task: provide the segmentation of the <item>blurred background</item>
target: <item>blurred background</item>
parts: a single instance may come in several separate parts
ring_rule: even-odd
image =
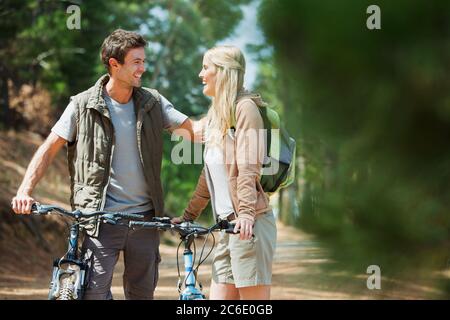
[[[9,203],[19,185],[31,158],[67,105],[70,96],[89,88],[105,71],[98,55],[103,38],[118,27],[141,32],[149,42],[143,85],[157,89],[181,111],[192,117],[199,117],[207,111],[210,101],[203,96],[199,73],[204,51],[217,44],[235,44],[245,52],[247,61],[246,87],[258,92],[279,113],[289,132],[297,141],[296,182],[270,198],[279,220],[280,232],[274,271],[274,291],[291,295],[278,295],[273,298],[450,299],[450,1],[400,0],[392,1],[334,0],[235,0],[99,1],[0,0],[0,274],[0,297],[5,299],[22,298],[41,298],[40,288],[29,288],[27,293],[16,293],[42,275],[45,282],[50,275],[50,257],[63,254],[65,247],[65,226],[61,219],[13,216]],[[166,136],[162,171],[167,215],[180,215],[195,188],[201,165],[174,165],[169,157],[176,141]],[[61,153],[33,195],[43,203],[69,204],[69,189],[65,155]],[[365,286],[370,265],[380,266],[383,288],[371,291]],[[371,15],[366,9],[374,3],[380,8],[381,29],[369,30],[366,23]],[[80,11],[79,28],[69,28],[75,11],[66,12],[70,5],[76,5]],[[201,217],[203,223],[211,222],[210,208]],[[281,270],[282,262],[291,269]]]

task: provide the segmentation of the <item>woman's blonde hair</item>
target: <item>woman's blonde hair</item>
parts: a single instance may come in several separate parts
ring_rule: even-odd
[[[243,54],[239,48],[232,46],[218,46],[208,50],[205,54],[205,59],[211,63],[216,67],[216,72],[215,95],[212,99],[212,103],[207,115],[208,128],[211,129],[206,140],[207,143],[211,143],[222,147],[223,139],[231,125],[231,113],[234,109],[234,105],[239,94],[243,89],[243,85],[245,70],[245,59]]]

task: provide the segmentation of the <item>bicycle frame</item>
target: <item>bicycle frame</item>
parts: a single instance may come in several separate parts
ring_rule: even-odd
[[[181,282],[179,279],[178,288],[180,293],[179,298],[181,300],[202,300],[206,298],[202,291],[201,285],[200,289],[196,287],[197,279],[196,271],[194,268],[194,263],[193,254],[191,247],[194,241],[196,235],[205,235],[211,233],[216,230],[222,230],[228,233],[234,233],[234,226],[224,219],[220,221],[212,227],[207,228],[187,222],[180,224],[172,224],[169,217],[157,217],[149,222],[139,222],[133,221],[129,223],[129,227],[136,227],[153,228],[161,230],[167,230],[172,229],[178,232],[184,245],[184,250],[183,255],[185,275],[184,280],[184,289],[181,291]],[[212,250],[212,248],[204,260],[200,259],[197,269],[203,261],[208,257]]]
[[[194,240],[194,235],[189,235],[186,239],[182,239],[185,245],[184,253],[183,253],[185,272],[185,288],[180,294],[179,300],[202,300],[206,299],[206,297],[199,288],[196,287],[196,275],[194,271],[194,267],[193,254],[191,248],[190,248]]]

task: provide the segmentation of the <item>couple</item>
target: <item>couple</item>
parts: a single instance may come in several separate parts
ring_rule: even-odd
[[[263,129],[263,122],[257,106],[263,104],[258,95],[246,93],[243,88],[245,61],[241,51],[234,47],[215,47],[204,54],[202,70],[199,75],[204,85],[203,93],[213,99],[206,118],[194,122],[173,107],[169,101],[155,90],[141,87],[141,77],[145,70],[145,41],[140,34],[119,29],[115,31],[104,40],[101,50],[101,58],[108,71],[93,87],[73,97],[46,140],[39,148],[30,163],[16,195],[12,200],[12,208],[16,214],[29,214],[33,203],[32,192],[59,150],[66,144],[68,148],[68,162],[71,184],[71,204],[73,209],[117,211],[143,214],[146,219],[163,215],[163,193],[160,179],[163,141],[162,136],[163,128],[189,139],[205,143],[205,164],[196,189],[182,217],[172,219],[174,223],[197,218],[211,198],[214,216],[234,221],[241,233],[237,235],[221,234],[213,262],[213,278],[211,284],[210,299],[270,299],[271,272],[276,240],[275,219],[268,203],[268,198],[258,181],[265,152],[264,141],[252,141],[245,132]],[[125,268],[123,278],[124,292],[127,299],[152,299],[158,279],[158,265],[160,261],[158,231],[151,229],[132,230],[122,226],[95,223],[88,231],[82,246],[83,254],[92,259],[85,299],[112,299],[111,288],[114,267],[123,249]],[[235,112],[235,130],[230,134],[232,112]],[[249,161],[244,155],[250,154],[257,155],[257,161]]]

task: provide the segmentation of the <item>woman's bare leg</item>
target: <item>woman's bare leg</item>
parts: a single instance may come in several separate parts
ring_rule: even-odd
[[[269,300],[270,298],[270,292],[271,286],[269,285],[260,285],[256,286],[246,287],[240,288],[238,289],[241,300]]]
[[[210,300],[239,300],[240,296],[239,295],[239,291],[237,290],[233,284],[224,284],[220,283],[218,284],[213,281],[215,280],[211,280],[210,293]]]

